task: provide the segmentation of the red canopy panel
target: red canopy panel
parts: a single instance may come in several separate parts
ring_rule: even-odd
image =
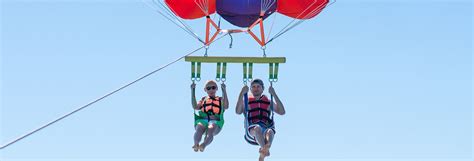
[[[215,13],[216,9],[215,4],[216,4],[215,0],[165,0],[165,2],[170,9],[178,16],[184,19],[195,19],[203,17]],[[207,4],[204,2],[208,2]]]
[[[320,13],[326,6],[328,4],[329,0],[278,0],[277,3],[277,12],[290,17],[298,19],[309,19],[314,17]]]

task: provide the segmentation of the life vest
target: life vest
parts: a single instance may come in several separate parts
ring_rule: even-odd
[[[220,99],[220,97],[216,96],[217,97],[213,97],[205,96],[207,97],[203,97],[201,101],[202,101],[202,105],[200,110],[205,113],[209,115],[217,115],[221,114],[222,109]]]
[[[248,116],[247,118],[250,124],[256,124],[260,122],[264,124],[268,127],[273,126],[272,109],[271,105],[271,101],[264,95],[262,95],[258,100],[252,96],[249,96],[248,101],[248,110],[247,114]]]

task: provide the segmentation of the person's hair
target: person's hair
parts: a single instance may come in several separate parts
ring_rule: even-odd
[[[264,88],[264,84],[262,80],[260,79],[254,79],[253,81],[252,79],[251,85],[256,83],[261,85],[263,90]]]
[[[216,82],[213,80],[209,80],[207,81],[206,81],[204,89],[205,88],[210,84],[212,84],[216,85],[217,88],[217,82]]]

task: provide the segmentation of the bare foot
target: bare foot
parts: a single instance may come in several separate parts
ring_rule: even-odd
[[[202,152],[205,150],[205,145],[201,145],[203,144],[199,145],[199,151]]]
[[[259,157],[259,161],[264,161],[265,155],[264,155],[261,153]]]
[[[270,155],[269,148],[270,150],[270,146],[271,145],[267,144],[265,145],[259,149],[259,151],[260,155],[265,157]]]
[[[260,156],[259,157],[259,161],[264,161],[264,159],[266,156],[266,154],[263,148],[260,148],[259,150]]]
[[[196,145],[195,145],[192,147],[195,152],[198,152],[199,146],[197,143]]]

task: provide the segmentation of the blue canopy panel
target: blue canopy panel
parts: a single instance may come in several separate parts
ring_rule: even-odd
[[[276,11],[277,7],[275,0],[216,0],[216,9],[217,13],[227,21],[232,24],[236,26],[243,27],[248,27],[252,25],[260,16],[260,12],[262,9],[262,1],[268,3],[263,5],[263,7],[268,7],[262,10],[266,10],[264,15],[264,19]]]

